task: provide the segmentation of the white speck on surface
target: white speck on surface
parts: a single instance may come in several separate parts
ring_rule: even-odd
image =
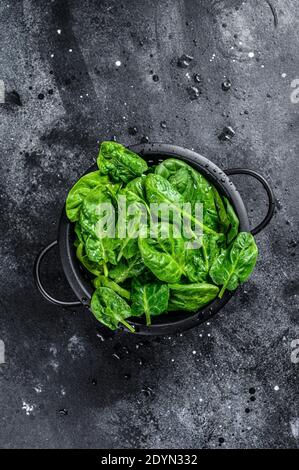
[[[199,402],[203,402],[203,399],[201,398],[200,397]]]
[[[274,385],[274,390],[277,391],[279,390],[279,386],[277,384],[275,387]]]
[[[66,392],[63,386],[61,388],[61,395],[64,396],[66,395]]]
[[[175,362],[175,359],[173,358],[172,357],[171,362]]]
[[[53,360],[52,359],[49,363],[50,367],[52,367],[53,368],[55,372],[57,372],[59,367],[59,363],[57,361]]]
[[[115,65],[116,67],[120,67],[121,66],[121,62],[122,61],[119,60],[115,61]]]
[[[54,56],[53,52],[50,56],[52,59]]]
[[[255,56],[254,52],[249,52],[248,55],[249,58],[253,58]]]
[[[99,333],[96,334],[97,338],[99,338],[103,343],[105,340],[105,338]]]
[[[22,408],[25,412],[27,416],[31,415],[31,413],[32,413],[36,406],[35,404],[31,404],[27,403],[23,400],[22,401]]]
[[[281,76],[282,78],[286,78],[287,74],[286,73],[282,73]]]
[[[294,438],[299,439],[299,418],[292,418],[290,421],[290,425],[292,434]]]
[[[53,354],[54,357],[58,356],[57,355],[57,349],[55,345],[51,345],[49,350],[51,354]]]
[[[39,384],[38,385],[34,387],[35,392],[37,393],[41,393],[42,391],[42,386],[43,385]]]
[[[72,53],[74,51],[71,49],[69,49],[69,52]]]
[[[194,351],[193,349],[192,354],[195,355],[196,353],[195,349]]]
[[[67,347],[68,352],[71,354],[72,359],[78,358],[83,356],[85,352],[85,347],[83,341],[84,340],[76,335],[74,335],[69,339]]]
[[[57,32],[60,36],[61,32],[61,29],[57,29]]]

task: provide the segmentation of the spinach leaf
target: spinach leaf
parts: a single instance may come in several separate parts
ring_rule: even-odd
[[[99,155],[97,159],[97,163],[101,174],[110,176],[113,181],[127,183],[131,180],[143,174],[147,169],[147,163],[137,154],[129,150],[119,143],[106,141],[101,144]]]
[[[220,255],[215,260],[211,268],[209,273],[214,283],[223,286],[218,296],[221,298],[226,290],[235,290],[239,284],[245,282],[251,274],[255,266],[258,254],[258,250],[253,237],[250,233],[245,232],[241,232],[227,249],[222,251]]]
[[[237,236],[239,228],[239,220],[232,206],[228,200],[228,199],[224,197],[223,200],[225,205],[228,218],[230,224],[229,229],[227,236],[227,241],[229,245],[233,239]]]
[[[149,325],[151,324],[151,316],[157,316],[167,311],[169,296],[169,287],[165,284],[156,283],[142,284],[139,280],[135,279],[132,284],[132,305],[131,309],[133,315],[139,316],[145,313],[146,319],[146,324]]]
[[[76,251],[76,255],[78,259],[81,263],[88,271],[96,276],[97,276],[101,275],[102,271],[101,266],[89,260],[85,252],[84,245],[82,242],[78,244]]]
[[[156,167],[155,174],[159,175],[168,180],[175,189],[182,195],[185,202],[190,202],[196,199],[197,184],[197,180],[195,171],[182,161],[171,159],[166,160]]]
[[[194,312],[201,308],[212,301],[217,295],[219,291],[218,287],[214,285],[206,283],[198,283],[194,284],[169,284],[170,292],[170,298],[168,308],[169,311],[181,311],[179,310]]]
[[[109,277],[119,284],[132,277],[136,277],[142,274],[145,270],[145,266],[141,258],[139,253],[133,257],[127,260],[121,260],[117,265],[112,267],[109,271]]]
[[[75,225],[75,229],[74,229],[77,239],[79,243],[84,243],[84,239],[82,234],[82,230],[80,225],[78,221],[77,221]]]
[[[145,180],[145,189],[147,201],[149,203],[156,203],[158,204],[163,203],[167,203],[172,206],[176,204],[178,205],[183,204],[184,200],[182,196],[166,179],[159,175],[153,174],[148,174]]]
[[[145,193],[144,186],[145,176],[141,176],[131,181],[118,193],[118,205],[119,211],[126,209],[126,225],[123,224],[123,218],[119,217],[117,224],[117,232],[118,234],[122,233],[120,240],[120,249],[117,260],[118,261],[124,256],[127,260],[138,253],[138,238],[140,231],[144,226],[144,230],[147,230],[147,220],[149,211],[145,199]]]
[[[144,175],[140,176],[142,177],[138,177],[132,180],[128,183],[124,189],[123,194],[126,195],[127,199],[131,202],[145,202],[146,195],[145,192],[145,185],[144,187],[146,176]]]
[[[207,233],[217,233],[207,225],[206,225],[200,220],[196,219],[194,215],[188,213],[184,208],[182,204],[185,202],[183,196],[174,188],[170,182],[161,176],[157,174],[148,174],[145,181],[146,196],[149,203],[155,203],[159,204],[163,203],[167,205],[169,209],[179,213],[182,219],[184,218],[188,220],[193,224],[197,226]]]
[[[190,281],[196,283],[200,282],[204,282],[208,280],[209,270],[215,259],[220,253],[221,248],[225,246],[225,238],[223,234],[203,234],[201,241],[202,244],[200,248],[186,249],[185,266],[185,271],[186,275]]]
[[[225,236],[221,233],[216,235],[210,234],[204,234],[202,238],[202,245],[201,249],[205,263],[206,269],[209,270],[215,259],[219,254],[222,248],[226,247],[225,240]]]
[[[207,280],[208,275],[208,271],[206,263],[202,252],[202,248],[197,248],[193,249],[186,249],[185,268],[185,273],[188,278],[191,282],[203,282]]]
[[[133,200],[132,195],[130,195],[130,199],[126,199],[126,215],[125,220],[121,217],[118,218],[117,227],[117,232],[120,239],[120,250],[117,259],[118,262],[123,256],[127,259],[129,259],[138,253],[138,238],[143,232],[146,237],[147,231],[147,211],[143,203]],[[125,195],[125,192],[120,192],[121,196]]]
[[[120,286],[115,282],[108,278],[102,275],[100,275],[95,279],[94,279],[93,283],[96,289],[100,287],[106,287],[111,289],[122,297],[127,300],[131,300],[130,299],[131,296],[129,291],[125,289]]]
[[[86,253],[89,259],[90,260],[96,263],[102,264],[104,271],[105,275],[108,276],[108,271],[107,264],[108,262],[115,265],[117,264],[117,256],[118,241],[107,237],[103,238],[90,237],[86,239],[85,244]]]
[[[176,190],[183,196],[184,202],[190,202],[194,207],[195,203],[203,203],[203,223],[216,231],[218,230],[218,218],[214,198],[213,187],[204,176],[199,173],[193,168],[184,162],[176,159],[167,159],[156,167],[155,173],[167,179]]]
[[[109,262],[113,264],[117,264],[117,250],[119,246],[119,240],[112,238],[113,234],[107,234],[103,233],[102,229],[105,224],[114,226],[115,221],[113,212],[106,213],[99,210],[102,204],[107,204],[108,209],[113,208],[110,195],[108,193],[107,188],[101,188],[97,187],[89,193],[83,202],[80,214],[80,225],[84,240],[86,253],[89,260],[98,263],[103,264],[106,272],[106,263]]]
[[[178,282],[184,272],[185,256],[185,243],[183,238],[173,238],[170,233],[168,238],[139,238],[138,243],[142,259],[144,263],[153,273],[156,277],[162,281],[171,283]]]
[[[213,187],[213,190],[214,198],[217,210],[221,231],[225,233],[227,232],[230,224],[230,221],[228,217],[224,203],[219,193],[215,187]]]
[[[81,177],[75,184],[71,189],[68,194],[66,201],[66,212],[68,219],[72,222],[78,221],[81,207],[82,203],[84,199],[89,193],[93,189],[99,186],[102,186],[108,183],[108,177],[101,175],[99,171],[95,171],[87,174]]]
[[[227,240],[228,244],[237,236],[239,227],[239,220],[232,206],[229,201],[225,196],[221,197],[216,189],[217,188],[213,188],[216,206],[217,206],[218,215],[221,227],[223,232],[227,234]]]
[[[123,324],[130,332],[135,332],[134,328],[125,320],[132,316],[131,309],[127,302],[123,299],[115,292],[111,288],[105,287],[99,287],[94,291],[91,301],[91,310],[94,315],[97,319],[99,321],[112,330],[116,330],[119,325],[119,323]]]

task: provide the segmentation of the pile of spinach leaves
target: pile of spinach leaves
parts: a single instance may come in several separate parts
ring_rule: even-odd
[[[165,160],[157,166],[149,168],[146,162],[138,155],[116,142],[102,142],[97,160],[98,170],[87,174],[80,178],[68,193],[66,204],[66,213],[70,221],[75,224],[75,244],[77,257],[92,279],[95,290],[91,300],[91,310],[98,320],[113,331],[121,324],[134,333],[134,329],[127,319],[136,316],[145,316],[146,324],[150,326],[153,317],[173,311],[196,312],[217,297],[221,298],[226,290],[234,290],[249,278],[255,266],[258,250],[251,233],[239,232],[239,220],[230,202],[202,175],[183,161],[171,158]],[[98,226],[100,217],[98,208],[101,203],[111,203],[119,211],[118,201],[125,196],[127,204],[133,204],[134,210],[130,217],[132,224],[141,219],[142,207],[148,208],[151,203],[166,203],[183,216],[189,217],[194,227],[198,225],[203,229],[199,244],[192,248],[186,248],[185,240],[174,236],[175,224],[166,239],[162,234],[163,219],[159,221],[159,236],[132,237],[129,232],[120,238],[118,232],[113,237],[99,233]],[[197,219],[193,209],[198,201],[202,204],[203,210],[201,220]],[[182,203],[191,203],[190,214],[183,214]]]

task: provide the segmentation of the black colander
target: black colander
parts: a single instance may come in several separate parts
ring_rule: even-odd
[[[172,157],[185,161],[201,173],[224,195],[229,199],[235,210],[240,222],[239,230],[243,232],[250,232],[255,235],[265,228],[273,216],[275,205],[275,200],[272,190],[267,182],[263,177],[253,170],[236,168],[223,171],[208,159],[193,151],[180,147],[168,144],[154,143],[152,144],[144,144],[130,147],[132,150],[140,155],[151,165],[159,163],[165,159]],[[73,242],[75,238],[74,225],[67,219],[65,208],[63,208],[59,225],[58,238],[42,250],[37,257],[34,269],[34,275],[37,286],[42,295],[49,301],[57,305],[68,307],[83,305],[89,307],[91,297],[94,290],[90,278],[77,259]],[[149,335],[161,335],[178,333],[193,327],[208,320],[222,308],[237,291],[232,292],[226,291],[222,299],[217,298],[208,305],[195,313],[181,312],[173,312],[152,318],[153,324],[147,327],[142,318],[135,318],[129,323],[134,326],[136,334]],[[242,174],[253,176],[262,184],[268,196],[268,211],[263,221],[256,227],[250,230],[247,212],[240,194],[230,180],[228,176]],[[42,259],[47,252],[58,244],[62,266],[66,277],[78,301],[66,302],[55,299],[43,287],[40,276],[40,266]],[[97,166],[93,164],[86,173],[97,170]],[[120,326],[121,329],[126,329]]]

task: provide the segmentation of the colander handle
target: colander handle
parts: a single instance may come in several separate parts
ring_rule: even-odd
[[[72,307],[82,305],[80,301],[67,302],[56,299],[49,294],[45,289],[42,284],[40,276],[40,265],[43,258],[46,254],[49,251],[58,244],[57,239],[45,247],[41,251],[38,255],[35,261],[34,270],[34,277],[37,287],[39,291],[46,300],[54,304],[61,306]]]
[[[252,235],[255,235],[262,231],[269,223],[274,215],[275,205],[275,197],[272,189],[266,179],[254,170],[246,169],[234,168],[223,171],[227,175],[233,175],[242,174],[249,175],[253,177],[259,181],[263,186],[266,191],[268,198],[268,210],[266,215],[262,222],[256,227],[251,230]]]

